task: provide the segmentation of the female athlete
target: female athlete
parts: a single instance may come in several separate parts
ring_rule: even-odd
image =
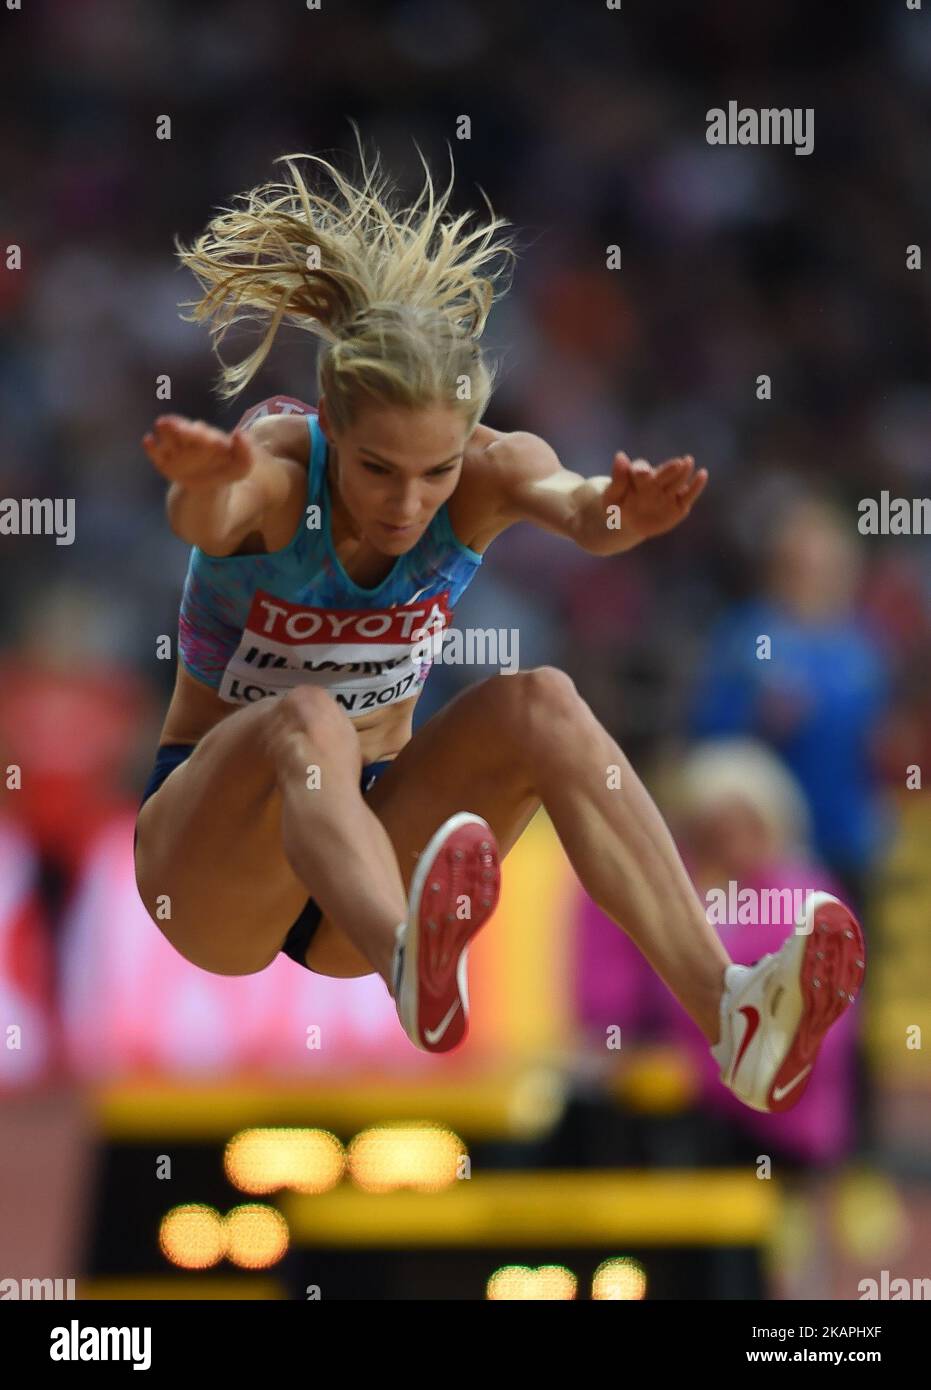
[[[179,256],[202,288],[189,317],[211,323],[215,343],[248,310],[268,319],[263,339],[245,361],[222,366],[220,394],[233,397],[253,378],[285,319],[320,338],[316,408],[283,396],[251,409],[231,433],[174,415],[160,417],[142,443],[166,481],[168,523],[192,548],[181,602],[177,679],[136,826],[136,880],[146,910],[174,947],[200,968],[229,976],[261,971],[282,951],[307,969],[336,978],[380,974],[414,1046],[439,1053],[459,1045],[468,1028],[467,947],[498,901],[499,864],[542,804],[578,877],[595,902],[627,933],[705,1034],[727,1085],[754,1109],[785,1110],[802,1095],[823,1034],[855,997],[865,965],[861,929],[846,907],[826,894],[814,894],[782,949],[749,967],[733,965],[708,919],[661,816],[626,759],[563,673],[546,666],[478,681],[412,734],[412,714],[437,643],[491,543],[517,522],[531,522],[598,556],[616,555],[684,521],[708,480],[689,455],[655,467],[618,452],[609,476],[584,478],[564,468],[551,447],[530,432],[504,433],[482,423],[494,377],[478,343],[513,249],[496,216],[477,226],[445,214],[453,183],[438,197],[429,172],[417,201],[406,207],[360,146],[362,177],[355,183],[320,156],[285,156],[288,176],[234,199]],[[330,198],[307,182],[302,161],[322,168],[336,190]]]

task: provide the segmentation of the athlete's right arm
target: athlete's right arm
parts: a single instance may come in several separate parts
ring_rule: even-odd
[[[174,415],[159,417],[142,444],[155,467],[170,483],[165,503],[170,526],[181,539],[213,556],[234,554],[246,536],[261,526],[266,513],[287,502],[300,447],[306,455],[306,426],[283,430],[282,417],[265,417],[246,430],[238,428],[228,433],[200,421]]]

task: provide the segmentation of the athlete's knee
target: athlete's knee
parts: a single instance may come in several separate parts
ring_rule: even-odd
[[[361,768],[362,757],[358,738],[350,720],[325,690],[311,686],[300,686],[277,698],[269,709],[262,732],[264,744],[276,770],[292,759],[295,749],[295,737],[299,736],[303,751],[326,750],[328,757],[340,752],[350,759],[357,759]]]
[[[589,713],[588,708],[568,675],[554,667],[541,666],[512,674],[492,677],[489,683],[489,698],[494,699],[496,729],[504,736],[507,745],[512,751],[518,751],[536,765],[559,743],[574,732]]]
[[[523,728],[538,724],[545,725],[555,720],[574,720],[580,717],[586,707],[571,678],[564,672],[554,667],[544,665],[493,679],[502,681],[501,692],[518,727]]]
[[[571,677],[565,672],[553,666],[544,665],[539,667],[532,668],[522,673],[532,700],[544,705],[548,709],[574,713],[583,702]]]

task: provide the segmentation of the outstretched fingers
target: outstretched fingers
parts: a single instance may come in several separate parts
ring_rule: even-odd
[[[703,491],[708,481],[708,472],[704,469],[700,469],[686,486],[680,488],[675,494],[676,502],[683,511],[688,511]]]

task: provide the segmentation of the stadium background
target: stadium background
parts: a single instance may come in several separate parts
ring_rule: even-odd
[[[857,528],[859,499],[931,492],[928,272],[906,268],[907,246],[927,248],[931,19],[900,4],[817,11],[789,0],[624,6],[488,3],[206,4],[44,0],[1,15],[0,479],[3,498],[74,497],[76,542],[3,534],[0,766],[23,768],[0,810],[0,1278],[77,1277],[81,1296],[327,1297],[856,1297],[860,1278],[928,1276],[931,1244],[931,1068],[913,1030],[931,1026],[931,810],[909,767],[931,775],[931,567],[927,537],[862,537]],[[259,978],[217,979],[175,958],[134,898],[131,823],[175,674],[155,642],[174,633],[187,548],[167,531],[160,480],[138,446],[153,416],[167,408],[230,426],[246,406],[276,392],[314,401],[310,339],[284,331],[268,368],[236,404],[217,406],[207,336],[176,314],[189,288],[172,260],[172,235],[196,233],[214,206],[272,174],[272,159],[295,149],[350,158],[350,115],[409,193],[420,187],[415,139],[444,183],[453,144],[457,210],[481,206],[477,183],[517,228],[524,247],[511,294],[494,310],[486,339],[503,364],[488,423],[539,432],[577,472],[604,473],[617,447],[655,462],[686,450],[712,473],[707,494],[682,530],[615,560],[596,560],[525,526],[494,547],[457,614],[457,626],[518,628],[521,666],[550,662],[567,670],[673,818],[698,884],[829,882],[862,910],[870,949],[869,987],[801,1105],[787,1117],[753,1117],[716,1088],[698,1033],[581,892],[543,815],[507,862],[503,906],[474,951],[474,1029],[467,1047],[445,1060],[409,1048],[378,981],[325,982],[281,959]],[[741,105],[815,108],[815,153],[705,144],[705,111],[734,99]],[[805,845],[768,822],[782,766],[811,814]],[[754,739],[730,763],[742,773],[716,801],[697,754],[731,736]],[[422,716],[485,671],[438,667],[430,677]],[[747,961],[778,944],[780,932],[729,923],[721,933]],[[770,670],[743,658],[765,618],[786,640]],[[773,400],[757,399],[758,374],[772,375]],[[617,244],[623,269],[606,270],[606,248]]]

